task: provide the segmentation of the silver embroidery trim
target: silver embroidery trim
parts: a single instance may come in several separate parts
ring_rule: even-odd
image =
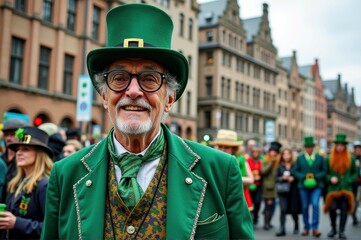
[[[86,164],[85,159],[89,157],[95,150],[99,144],[100,142],[93,147],[89,153],[88,153],[80,160],[88,171],[90,172],[84,176],[73,185],[73,193],[75,201],[75,205],[77,217],[78,239],[81,240],[82,240],[81,225],[80,212],[78,200],[76,192],[76,188],[83,179],[87,177],[92,170],[91,169],[87,163]]]
[[[188,151],[197,158],[195,160],[193,163],[188,169],[189,171],[193,171],[192,170],[197,163],[198,163],[200,159],[199,155],[198,155],[194,152],[193,151],[185,142],[183,139],[178,136],[177,136],[183,144]]]
[[[91,168],[89,166],[85,161],[85,159],[89,157],[95,150],[98,146],[100,142],[99,142],[88,152],[90,153],[88,153],[80,160],[88,171],[91,172]]]
[[[198,205],[196,213],[196,218],[195,216],[194,222],[192,228],[190,239],[193,240],[195,235],[197,224],[200,214],[204,199],[207,185],[207,183],[204,179],[200,177],[195,174],[194,174],[197,178],[201,180],[204,184],[201,194],[201,196]]]
[[[191,234],[190,236],[190,240],[193,240],[195,235],[197,224],[200,214],[204,199],[207,185],[207,183],[204,179],[192,172],[193,175],[204,183],[203,187],[197,209],[196,214],[192,228]],[[178,137],[184,145],[187,150],[193,155],[197,158],[195,160],[193,163],[189,168],[189,171],[193,171],[192,170],[197,163],[199,162],[200,158],[185,142],[185,141],[178,136]]]

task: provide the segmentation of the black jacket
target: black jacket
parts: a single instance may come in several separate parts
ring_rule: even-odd
[[[16,222],[14,228],[5,232],[4,234],[9,236],[2,236],[11,239],[39,239],[41,234],[42,227],[45,213],[46,192],[48,184],[48,178],[43,178],[38,182],[37,186],[33,189],[32,193],[28,194],[21,192],[16,198],[12,192],[9,196],[9,200],[7,203],[7,210],[13,213],[16,217]],[[21,205],[27,209],[22,212],[20,205]]]

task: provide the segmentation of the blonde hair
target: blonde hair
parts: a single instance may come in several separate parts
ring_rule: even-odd
[[[71,139],[66,141],[66,145],[71,145],[75,147],[76,151],[78,151],[83,148],[83,146],[81,142],[75,139]]]
[[[43,151],[38,148],[35,147],[33,148],[36,153],[34,170],[33,171],[26,183],[24,184],[23,189],[26,193],[31,193],[36,186],[39,181],[44,177],[45,177],[49,178],[51,170],[53,166],[53,162],[46,152]],[[25,173],[23,169],[19,167],[17,167],[17,173],[14,178],[10,181],[8,187],[8,191],[11,193],[15,192],[20,183],[22,182],[25,177]]]

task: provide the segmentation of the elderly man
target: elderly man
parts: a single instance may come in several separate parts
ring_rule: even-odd
[[[104,106],[114,127],[105,139],[95,145],[85,148],[70,156],[66,160],[55,163],[49,182],[47,197],[46,215],[43,228],[42,239],[166,239],[196,239],[200,238],[225,239],[254,239],[251,218],[243,194],[242,178],[235,157],[191,141],[183,140],[169,131],[162,123],[175,101],[179,99],[186,86],[188,75],[188,64],[186,59],[180,52],[170,49],[173,24],[169,16],[158,8],[144,4],[127,4],[110,10],[107,15],[108,39],[107,47],[91,51],[87,57],[88,70],[94,85],[102,97]]]

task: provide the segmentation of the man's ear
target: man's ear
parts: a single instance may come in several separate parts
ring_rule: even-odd
[[[174,103],[176,99],[176,94],[175,91],[173,95],[171,95],[167,96],[166,98],[165,109],[164,107],[165,112],[170,112],[171,108]]]
[[[108,107],[108,95],[107,97],[106,92],[105,94],[103,90],[102,93],[103,105],[104,109],[107,109]]]

